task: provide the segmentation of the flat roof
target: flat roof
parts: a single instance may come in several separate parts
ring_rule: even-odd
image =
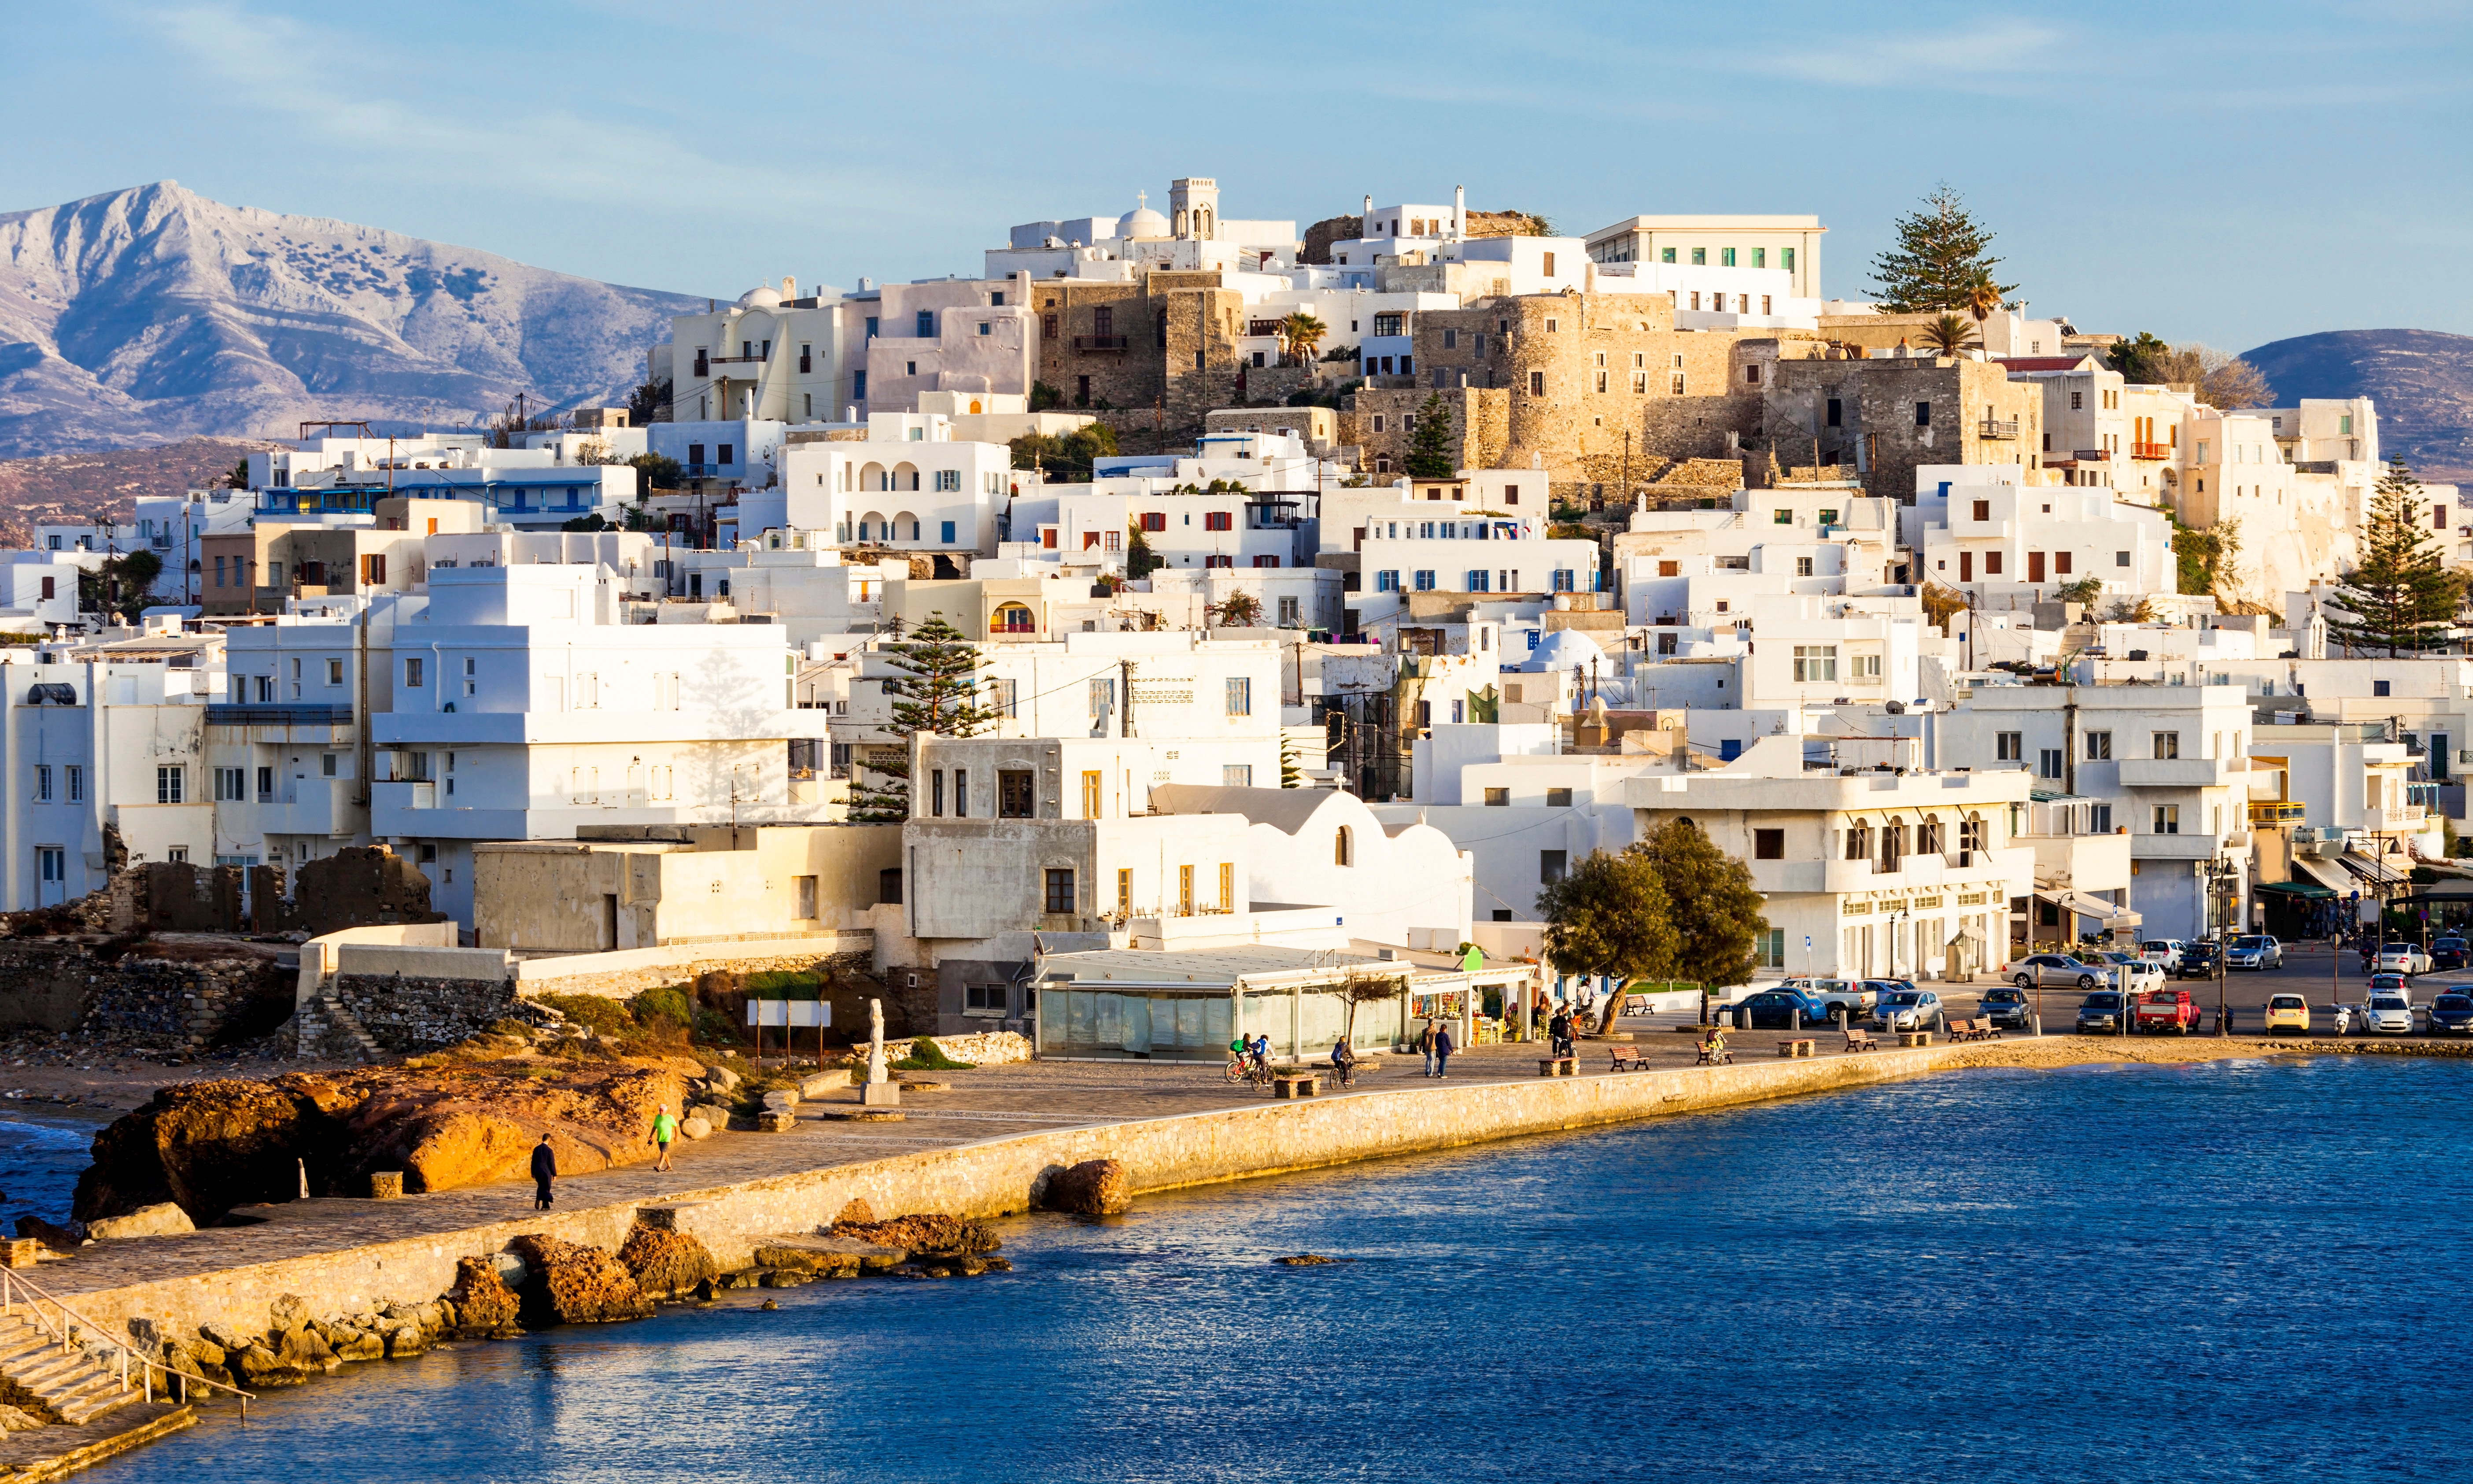
[[[1132,986],[1180,986],[1231,988],[1243,979],[1298,976],[1393,963],[1404,969],[1413,966],[1370,956],[1264,945],[1178,950],[1117,948],[1048,956],[1043,961],[1041,978],[1087,983],[1115,981]]]

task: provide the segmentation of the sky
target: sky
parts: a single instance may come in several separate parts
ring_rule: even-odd
[[[1183,174],[1214,176],[1227,217],[1315,220],[1377,200],[1445,202],[1463,184],[1472,208],[1537,211],[1574,236],[1639,213],[1815,213],[1828,227],[1823,292],[1861,299],[1896,217],[1942,180],[1966,198],[2033,315],[2237,349],[2319,329],[2413,327],[2473,334],[2473,1],[2002,4],[1546,5],[1386,4],[811,6],[761,0],[541,0],[375,5],[0,0],[1,212],[40,207],[166,178],[223,203],[367,224],[618,283],[727,298],[789,274],[809,285],[975,274],[1011,223],[1126,211]]]

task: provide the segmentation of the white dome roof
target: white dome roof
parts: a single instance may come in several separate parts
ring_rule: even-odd
[[[1164,238],[1170,234],[1170,223],[1164,214],[1143,206],[1123,215],[1117,221],[1117,235],[1121,238]]]
[[[1580,631],[1563,630],[1547,634],[1519,668],[1533,672],[1583,668],[1603,658],[1603,650]]]
[[[777,308],[782,301],[778,290],[769,286],[759,286],[741,296],[738,301],[739,306],[751,308]]]

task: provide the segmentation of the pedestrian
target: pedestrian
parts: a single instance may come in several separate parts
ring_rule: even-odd
[[[657,1171],[671,1171],[670,1147],[679,1127],[679,1120],[671,1115],[664,1103],[659,1109],[652,1126],[652,1139],[657,1144],[659,1155],[656,1166]]]
[[[1447,1026],[1437,1025],[1435,1030],[1433,1058],[1435,1065],[1433,1075],[1438,1081],[1446,1077],[1448,1059],[1454,1047]]]
[[[545,1130],[531,1155],[530,1170],[536,1183],[536,1209],[549,1209],[552,1204],[552,1182],[557,1172],[555,1155],[550,1144],[550,1134]]]
[[[1436,1021],[1429,1017],[1421,1031],[1418,1041],[1418,1048],[1423,1055],[1425,1064],[1424,1076],[1430,1079],[1434,1074],[1434,1041],[1437,1031]]]

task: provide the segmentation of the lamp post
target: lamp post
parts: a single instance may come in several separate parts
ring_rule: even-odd
[[[2226,959],[2231,925],[2229,922],[2238,870],[2219,855],[2202,865],[2215,929],[2219,989],[2219,1036],[2229,1036],[2228,984]]]

